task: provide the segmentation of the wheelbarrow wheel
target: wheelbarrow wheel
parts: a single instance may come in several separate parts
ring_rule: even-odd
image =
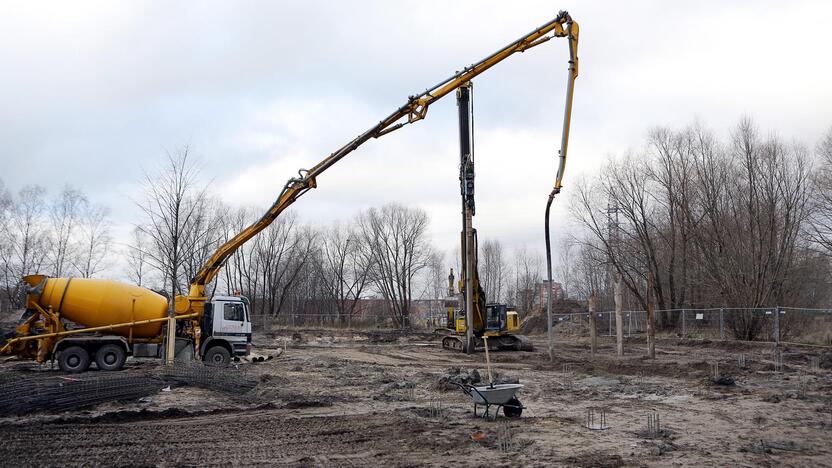
[[[516,397],[512,397],[503,407],[503,411],[505,416],[509,418],[517,418],[521,416],[523,408],[520,402]]]

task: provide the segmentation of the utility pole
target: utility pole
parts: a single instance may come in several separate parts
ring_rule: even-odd
[[[474,180],[475,176],[474,167],[472,111],[472,82],[466,82],[457,89],[457,100],[459,121],[460,143],[460,184],[462,200],[462,214],[463,230],[461,250],[463,256],[462,269],[463,267],[462,278],[464,282],[464,304],[466,316],[466,353],[471,354],[475,352],[475,338],[473,333],[474,323],[473,318],[474,292],[473,278],[476,273],[474,260],[477,253],[475,243],[475,231],[473,227],[473,217],[475,213],[474,188]]]
[[[606,209],[607,221],[607,239],[609,247],[608,258],[606,266],[604,292],[609,294],[609,285],[613,283],[613,295],[616,282],[620,272],[616,269],[613,273],[614,265],[614,260],[620,249],[621,229],[619,215],[620,209],[616,200],[608,200],[608,204]]]

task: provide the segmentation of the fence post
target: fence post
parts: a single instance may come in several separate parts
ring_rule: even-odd
[[[720,339],[723,340],[725,339],[724,328],[724,309],[720,307],[719,314],[719,327]]]
[[[590,297],[588,302],[589,318],[590,335],[591,345],[591,356],[593,359],[597,350],[597,341],[596,318],[596,299],[593,291]]]
[[[684,309],[682,309],[682,338],[685,338],[686,334],[686,310]]]
[[[291,325],[293,329],[295,326],[295,315],[293,312],[291,315]]]
[[[778,305],[774,310],[774,335],[773,337],[776,344],[779,344],[780,340],[780,328],[779,324],[780,308]]]
[[[612,336],[612,323],[613,313],[614,312],[610,311],[607,313],[608,317],[608,336]]]

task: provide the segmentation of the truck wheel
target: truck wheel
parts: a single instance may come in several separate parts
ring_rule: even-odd
[[[123,347],[110,343],[112,344],[106,344],[97,350],[95,357],[95,361],[99,370],[106,371],[116,371],[122,368],[126,359],[126,354]]]
[[[225,366],[229,364],[231,359],[230,352],[225,348],[221,346],[213,346],[205,353],[203,360],[206,364],[214,366]]]
[[[90,364],[90,357],[88,352],[83,348],[79,346],[71,346],[60,352],[58,360],[60,369],[65,372],[70,373],[80,373],[86,371]]]

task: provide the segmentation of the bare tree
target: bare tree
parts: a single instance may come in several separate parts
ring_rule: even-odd
[[[23,276],[42,272],[48,261],[48,253],[50,246],[49,229],[44,217],[44,189],[39,186],[26,186],[18,194],[16,198],[10,198],[7,193],[4,197],[6,201],[2,203],[6,206],[0,242],[0,274],[0,280],[10,303],[17,306],[20,295],[20,281]]]
[[[812,180],[813,184],[811,225],[808,232],[811,240],[821,252],[832,258],[832,126],[817,146],[818,164]]]
[[[378,291],[386,301],[395,324],[401,328],[406,329],[410,327],[410,321],[413,281],[417,274],[429,264],[431,249],[427,239],[428,216],[422,209],[410,208],[397,204],[389,204],[379,208],[372,208],[362,213],[357,219],[363,245],[366,249],[365,253],[371,265],[371,280]]]
[[[431,300],[429,308],[430,318],[428,322],[429,326],[445,324],[445,309],[440,300],[448,296],[448,278],[450,271],[448,266],[445,261],[445,255],[443,251],[433,250],[429,257],[428,264],[426,271],[426,292],[424,296]]]
[[[166,165],[154,175],[146,174],[144,180],[145,200],[138,205],[143,211],[146,222],[139,227],[150,240],[150,247],[147,253],[151,264],[156,268],[167,283],[168,292],[172,297],[185,292],[181,275],[186,261],[193,254],[187,250],[194,245],[194,238],[200,236],[195,231],[201,224],[205,201],[207,186],[197,187],[198,170],[191,159],[189,148],[185,146],[175,153],[168,153]]]
[[[108,215],[109,210],[103,206],[87,204],[84,207],[79,228],[79,249],[78,254],[74,261],[74,266],[79,275],[89,279],[106,267],[105,261],[110,250],[111,239],[109,230],[110,226]]]
[[[311,291],[317,291],[319,287],[303,284],[302,280],[307,279],[314,283],[318,279],[312,276],[308,268],[316,255],[317,232],[306,226],[298,226],[297,216],[293,213],[278,218],[265,232],[267,237],[259,245],[257,256],[261,259],[262,264],[259,270],[262,277],[264,292],[264,300],[263,304],[265,313],[272,315],[281,313],[288,302],[294,301],[294,305],[302,304],[303,309],[309,297],[300,297],[296,294],[298,287],[305,286]]]
[[[141,228],[135,227],[131,233],[132,238],[131,242],[127,247],[126,259],[127,263],[127,277],[138,286],[145,286],[149,281],[150,272],[149,257],[148,253],[150,245],[149,244],[150,240]]]
[[[192,212],[188,229],[184,231],[181,237],[182,253],[182,274],[180,284],[188,284],[224,240],[226,233],[220,220],[230,210],[224,204],[209,196],[205,195],[191,201],[191,208]],[[213,288],[208,290],[213,294],[218,284],[213,281]]]
[[[52,265],[51,272],[55,277],[60,277],[69,273],[69,268],[78,261],[76,257],[78,253],[78,229],[83,212],[88,202],[79,190],[66,186],[52,202],[49,211],[53,238],[51,259]]]
[[[261,298],[263,294],[262,289],[261,275],[259,269],[263,262],[256,255],[261,250],[260,246],[265,236],[262,232],[234,252],[227,262],[224,269],[225,285],[229,291],[239,291],[250,299],[253,312],[262,313]],[[256,215],[254,209],[241,208],[231,212],[221,219],[226,239],[230,239],[249,225]]]
[[[793,276],[799,249],[799,234],[808,214],[809,165],[806,155],[800,148],[789,148],[774,136],[763,142],[751,121],[746,119],[739,124],[733,134],[729,154],[733,161],[728,186],[713,197],[716,202],[701,211],[702,222],[694,233],[707,266],[707,284],[720,294],[722,302],[729,305],[742,305],[757,307],[780,303],[786,299],[801,280]]]
[[[256,313],[266,315],[275,315],[297,308],[304,309],[311,302],[319,300],[318,287],[314,285],[319,279],[310,267],[318,254],[316,247],[317,233],[305,226],[300,225],[297,215],[290,211],[278,218],[266,229],[235,252],[229,260],[225,269],[225,279],[227,288],[240,291],[252,301],[252,308]],[[243,209],[238,211],[231,217],[231,221],[225,228],[228,239],[250,224],[251,217],[260,211]]]
[[[529,252],[525,245],[514,250],[514,289],[516,296],[516,307],[521,311],[528,314],[533,311],[536,307],[541,305],[537,299],[537,285],[541,282],[542,260],[541,256],[537,253]]]
[[[344,322],[348,316],[353,315],[358,301],[368,285],[369,273],[369,267],[366,256],[362,254],[361,242],[362,238],[351,226],[340,223],[336,223],[329,228],[324,230],[321,240],[320,278],[323,288],[327,295],[334,303],[338,317]]]
[[[561,282],[564,299],[568,299],[570,295],[575,293],[574,287],[576,282],[576,275],[577,263],[576,258],[577,244],[574,239],[564,238],[559,243],[557,270],[557,274]]]
[[[581,244],[588,258],[600,268],[619,274],[630,293],[645,308],[646,300],[644,286],[648,272],[653,274],[652,292],[659,309],[681,308],[693,306],[739,306],[754,307],[779,304],[798,297],[807,297],[807,278],[801,274],[814,262],[800,236],[809,214],[809,182],[810,166],[805,149],[797,145],[786,145],[775,136],[761,138],[752,122],[744,118],[736,128],[728,144],[722,144],[709,132],[696,125],[680,131],[659,128],[650,133],[645,150],[611,161],[594,181],[580,185],[572,211],[590,235]],[[738,325],[736,332],[747,339],[756,336],[760,322]],[[658,313],[658,327],[671,325],[676,316]]]
[[[8,281],[9,273],[8,268],[12,254],[11,234],[11,223],[13,203],[13,198],[5,186],[4,182],[0,178],[0,286],[3,290],[0,293],[0,310],[5,311],[11,307],[11,294]]]
[[[575,294],[578,298],[588,301],[591,296],[599,291],[605,291],[606,276],[607,258],[602,248],[594,244],[595,240],[590,238],[582,241],[578,244],[578,251],[575,262]]]
[[[482,282],[487,300],[491,302],[499,302],[503,299],[506,276],[507,265],[503,255],[503,246],[499,240],[485,240],[481,246],[480,261],[482,277]]]

